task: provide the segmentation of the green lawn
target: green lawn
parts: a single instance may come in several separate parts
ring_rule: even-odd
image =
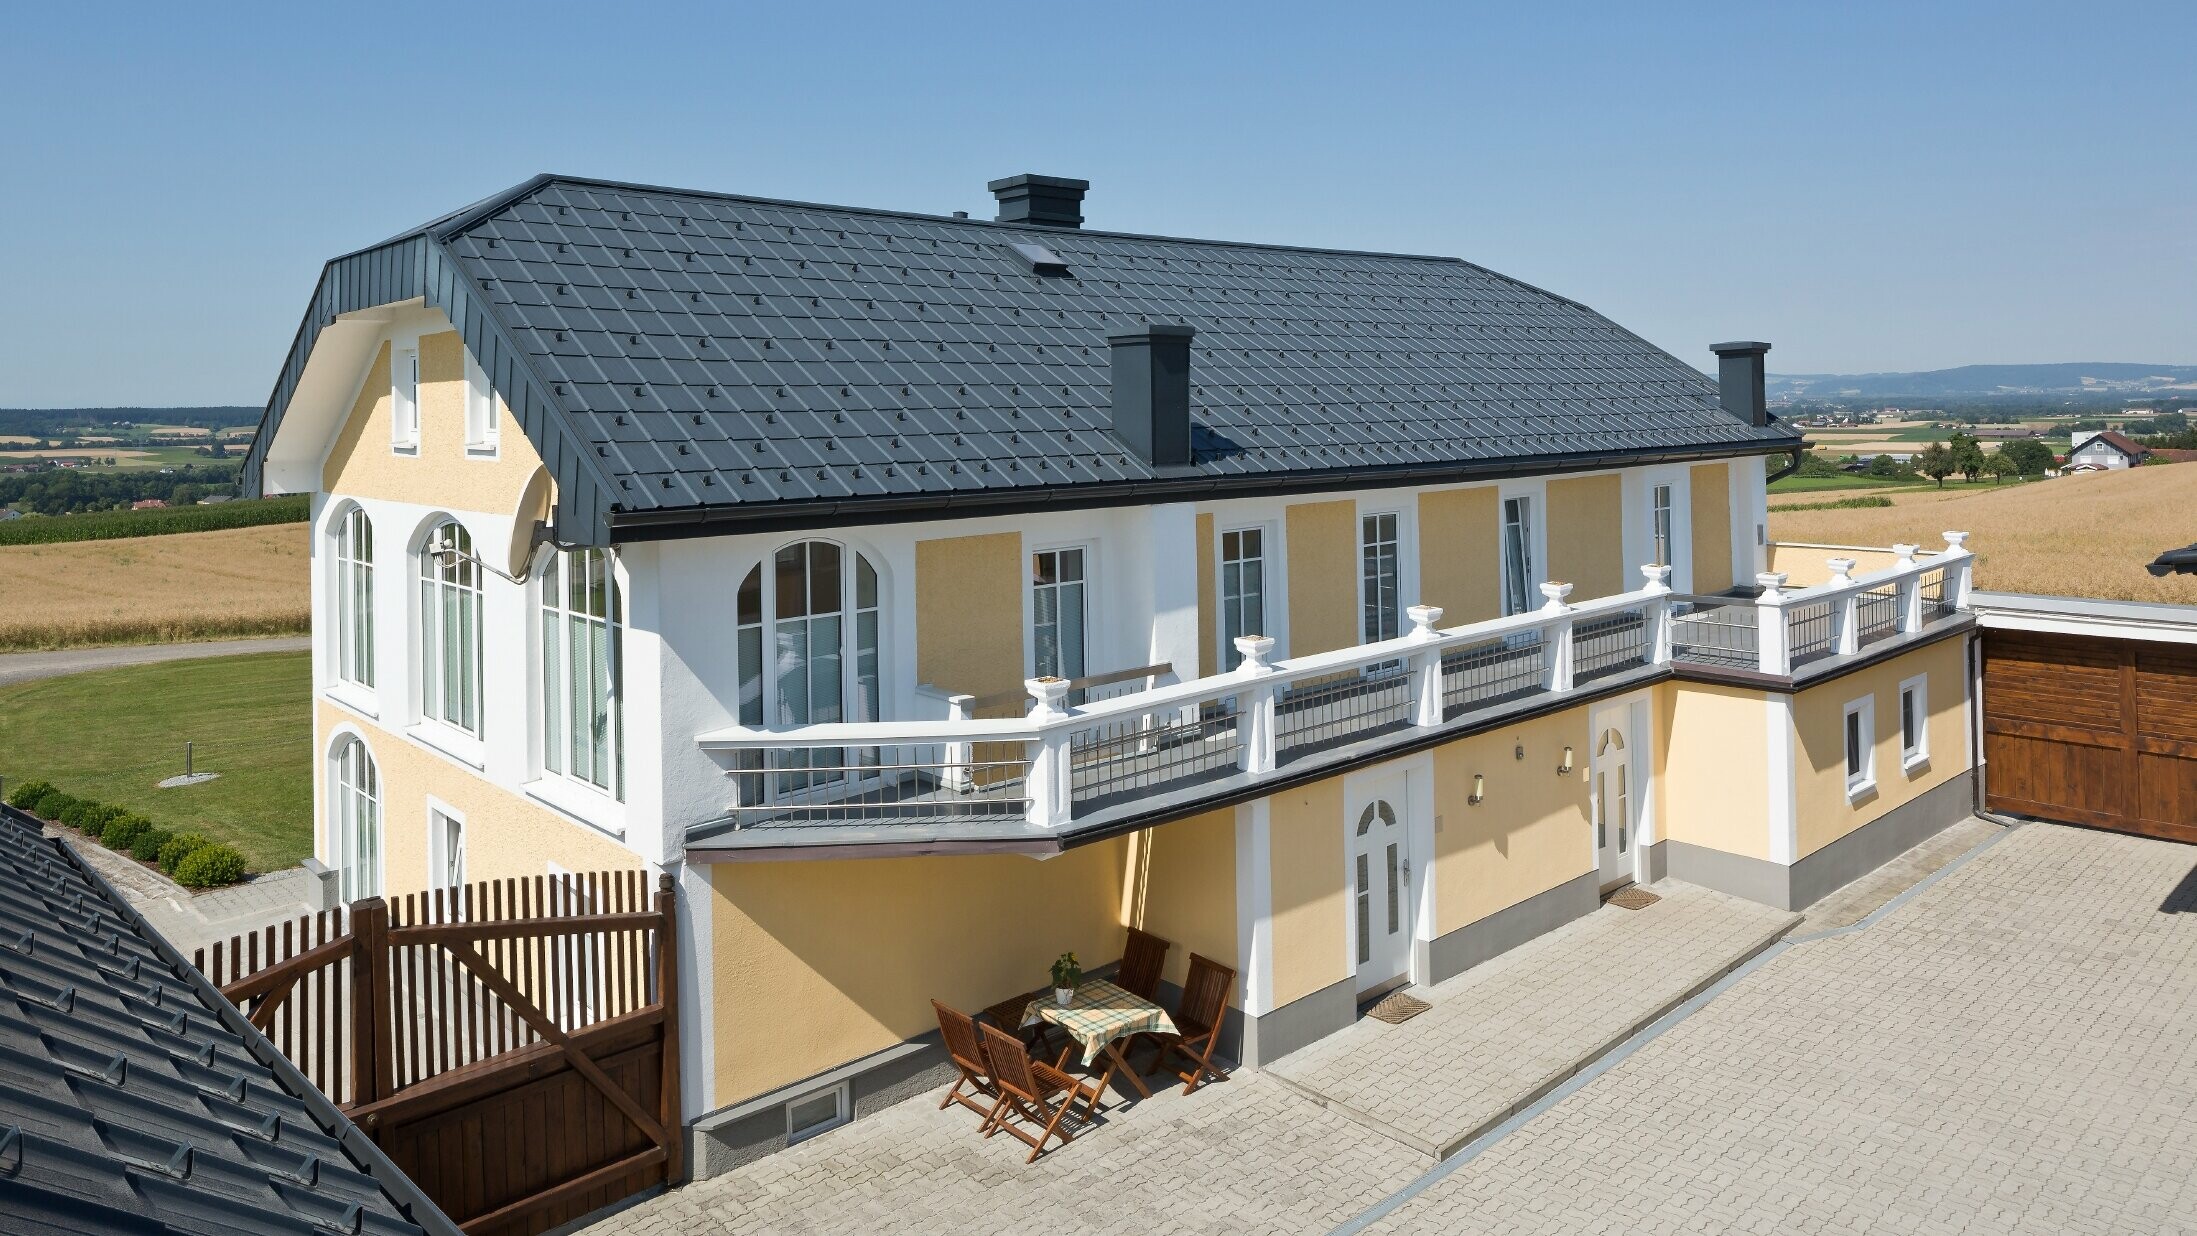
[[[1769,493],[1773,496],[1789,493],[1804,493],[1839,490],[1854,490],[1885,491],[1929,487],[1929,482],[1917,482],[1912,480],[1880,478],[1864,475],[1841,475],[1830,477],[1789,476],[1769,485]]]
[[[212,658],[98,671],[0,687],[0,771],[9,786],[40,778],[73,795],[129,807],[171,831],[195,830],[240,848],[255,871],[278,870],[312,854],[310,654],[295,652]],[[216,780],[174,789],[156,789],[156,781],[183,772],[185,740],[195,742],[195,769],[223,774]]]

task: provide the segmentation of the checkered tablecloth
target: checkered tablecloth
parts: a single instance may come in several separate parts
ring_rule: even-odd
[[[1078,988],[1068,1007],[1056,1005],[1051,989],[1044,990],[1027,1005],[1021,1025],[1026,1028],[1044,1021],[1058,1026],[1083,1045],[1082,1063],[1090,1065],[1109,1042],[1138,1033],[1175,1034],[1176,1028],[1163,1008],[1104,979],[1086,979]]]

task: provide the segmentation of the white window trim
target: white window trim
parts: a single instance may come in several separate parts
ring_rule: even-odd
[[[1495,529],[1497,537],[1497,579],[1499,608],[1507,605],[1509,599],[1504,594],[1505,586],[1507,542],[1504,506],[1511,498],[1527,499],[1529,569],[1525,583],[1525,613],[1540,607],[1538,585],[1548,580],[1547,519],[1546,484],[1540,480],[1504,483],[1498,487],[1497,519]]]
[[[845,1125],[852,1120],[851,1099],[851,1084],[845,1080],[831,1086],[812,1090],[787,1099],[784,1105],[787,1145],[791,1146]],[[828,1094],[835,1098],[835,1114],[827,1119],[797,1130],[792,1124],[795,1107]]]
[[[1276,656],[1284,645],[1283,637],[1276,629],[1281,619],[1274,604],[1276,575],[1280,568],[1274,551],[1279,542],[1275,523],[1263,520],[1249,520],[1225,525],[1216,517],[1211,550],[1214,574],[1212,583],[1216,606],[1214,629],[1217,642],[1215,668],[1231,665],[1234,652],[1226,624],[1225,540],[1228,535],[1255,532],[1260,536],[1261,590],[1261,626],[1269,629],[1246,634],[1264,635],[1275,640]]]
[[[465,409],[465,453],[468,458],[494,461],[500,457],[500,436],[504,417],[500,402],[484,370],[478,363],[470,349],[465,349],[466,404]]]
[[[520,790],[530,798],[578,823],[620,840],[625,838],[627,830],[625,804],[596,787],[558,774],[547,773],[521,785]]]
[[[1903,701],[1911,692],[1913,697],[1913,712],[1915,724],[1915,742],[1912,748],[1907,747],[1903,729],[1901,757],[1903,772],[1912,777],[1928,770],[1930,760],[1929,743],[1928,676],[1925,672],[1901,681],[1898,688],[1898,698]]]
[[[1395,505],[1361,505],[1356,510],[1355,556],[1357,561],[1356,609],[1359,643],[1375,642],[1364,628],[1367,582],[1364,571],[1365,520],[1382,516],[1393,516],[1396,522],[1395,542],[1397,587],[1397,637],[1410,633],[1411,623],[1405,611],[1419,602],[1416,574],[1412,566],[1415,556],[1409,508]]]
[[[568,619],[569,590],[551,606],[546,592],[547,564],[565,552],[553,546],[546,547],[528,590],[530,703],[534,706],[529,726],[533,770],[540,780],[559,779],[588,793],[622,803],[626,790],[626,718],[624,712],[624,657],[625,609],[629,588],[623,561],[613,550],[604,555],[615,598],[607,623],[612,670],[610,688],[612,785],[598,785],[567,768],[552,768],[544,724],[551,704],[549,693],[553,686],[565,692],[564,699],[569,707],[569,646],[559,649],[559,682],[552,684],[546,671],[548,654],[540,624],[545,610],[554,609],[562,622]],[[559,588],[568,590],[567,563],[558,562]],[[568,714],[563,718],[567,735],[574,719]]]
[[[489,611],[485,567],[474,544],[472,530],[450,514],[437,514],[426,521],[426,532],[417,541],[409,557],[410,587],[408,628],[414,636],[407,667],[414,695],[413,722],[406,733],[477,769],[485,764],[486,700],[488,642],[484,625]],[[428,550],[442,525],[453,524],[465,534],[472,557],[474,622],[473,688],[475,711],[473,730],[428,710],[432,694],[427,684],[431,669],[424,656],[428,641],[422,604],[427,590],[459,587],[428,578],[422,565],[433,560]],[[438,645],[440,655],[447,656],[447,650]]]
[[[1104,590],[1096,586],[1099,573],[1099,549],[1096,540],[1083,539],[1052,542],[1033,542],[1025,546],[1020,569],[1023,577],[1022,596],[1025,654],[1024,675],[1025,679],[1037,677],[1036,655],[1035,598],[1037,586],[1031,576],[1034,558],[1041,554],[1076,550],[1083,554],[1084,658],[1086,676],[1108,672],[1107,668],[1094,670],[1093,664],[1098,658],[1093,642],[1093,632],[1104,629],[1098,610]]]
[[[465,814],[442,800],[431,795],[426,798],[427,855],[426,888],[430,890],[461,887],[465,882],[462,872],[457,884],[446,884],[443,877],[449,856],[446,851],[447,840],[438,826],[438,817],[456,823],[462,838],[469,830]]]
[[[416,338],[409,348],[392,348],[390,375],[392,452],[397,454],[416,455],[419,449],[421,434],[421,415],[419,353]],[[405,392],[408,378],[410,388],[409,395]]]
[[[379,770],[379,761],[364,734],[352,725],[337,725],[324,751],[326,796],[327,865],[338,872],[338,889],[357,890],[357,880],[350,874],[357,849],[357,835],[345,807],[346,789],[341,778],[341,753],[352,743],[356,743],[375,779],[370,797],[375,815],[376,846],[373,857],[372,894],[377,895],[386,889],[388,805],[386,783]]]
[[[1842,712],[1841,725],[1842,771],[1850,762],[1846,746],[1851,717],[1860,716],[1860,770],[1845,773],[1846,795],[1852,804],[1874,793],[1876,789],[1875,762],[1876,731],[1874,713],[1874,696],[1870,695],[1848,703]]]

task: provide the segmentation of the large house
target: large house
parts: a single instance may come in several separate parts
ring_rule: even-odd
[[[317,849],[352,898],[493,878],[647,866],[679,878],[693,1163],[707,1172],[864,1113],[939,1076],[931,997],[971,1010],[1040,985],[1054,956],[1119,957],[1129,925],[1167,937],[1171,984],[1196,952],[1236,972],[1224,1052],[1253,1068],[1351,1023],[1362,1000],[1404,982],[1435,983],[1595,908],[1606,889],[1667,875],[1794,908],[1871,869],[1971,808],[1966,550],[1830,561],[1804,582],[1766,573],[1765,484],[1803,445],[1764,405],[1764,343],[1720,344],[1717,382],[1578,303],[1456,259],[1170,238],[1084,228],[1084,181],[1024,174],[995,182],[996,220],[839,207],[545,176],[327,264],[247,460],[248,484],[312,497]]]

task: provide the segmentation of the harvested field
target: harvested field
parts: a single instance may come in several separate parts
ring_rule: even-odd
[[[1891,492],[1891,508],[1770,512],[1770,536],[1777,541],[1876,546],[1911,540],[1929,548],[1942,547],[1942,529],[1970,531],[1970,546],[1977,554],[1975,585],[1983,589],[2127,600],[2197,604],[2197,576],[2151,577],[2143,567],[2161,551],[2197,541],[2197,465],[2167,465],[2022,483],[1948,483],[1944,490]]]
[[[305,632],[309,624],[308,532],[302,524],[285,524],[135,539],[0,547],[0,650],[46,649],[111,644],[166,642]]]

